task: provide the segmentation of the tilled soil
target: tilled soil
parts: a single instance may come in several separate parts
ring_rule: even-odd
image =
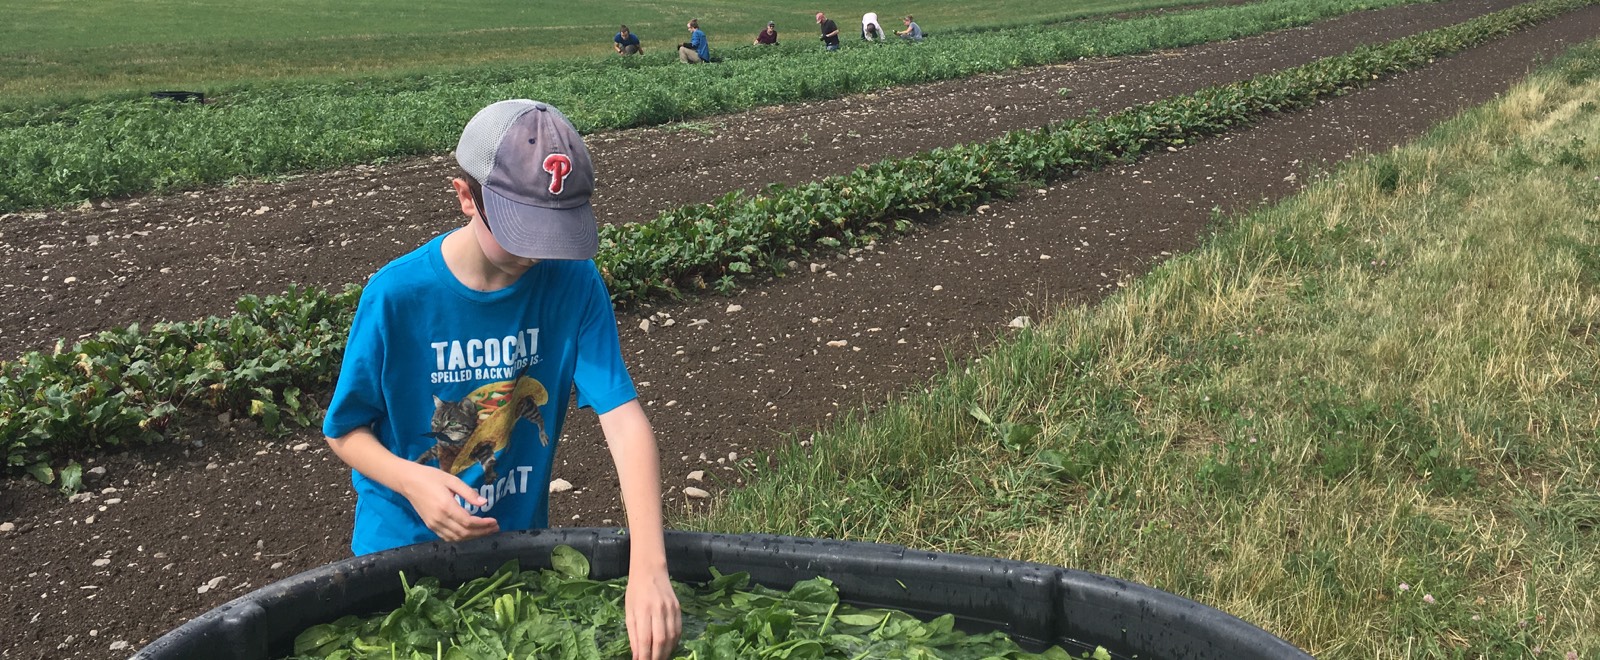
[[[104,328],[231,314],[235,300],[244,293],[277,293],[294,283],[336,287],[365,280],[379,266],[461,221],[448,182],[457,170],[453,157],[437,156],[381,167],[360,166],[271,185],[251,185],[140,199],[103,201],[88,208],[15,215],[0,223],[0,255],[10,267],[0,271],[0,309],[16,310],[0,321],[0,357],[51,348],[58,338],[73,339]],[[587,139],[600,177],[594,207],[604,223],[646,220],[678,205],[708,201],[735,189],[756,190],[769,183],[802,183],[891,157],[954,144],[991,140],[1005,132],[1100,110],[1105,112],[1248,77],[1446,25],[1518,4],[1518,0],[1460,0],[1354,14],[1315,25],[1239,40],[1141,56],[1091,60],[971,79],[897,88],[872,95],[773,108],[686,124],[595,135]]]
[[[689,506],[680,489],[695,484],[716,494],[764,470],[751,457],[830,421],[837,411],[875,405],[943,371],[947,355],[969,355],[1022,315],[1038,321],[1054,305],[1088,303],[1201,239],[1215,206],[1231,212],[1283,198],[1332,163],[1413,139],[1428,127],[1507,88],[1540,59],[1600,34],[1600,10],[1592,7],[1308,110],[1130,165],[1058,183],[853,254],[802,264],[784,279],[755,283],[738,295],[620,311],[625,353],[660,436],[669,509]],[[68,502],[25,480],[0,489],[0,517],[18,527],[0,536],[8,573],[3,595],[9,658],[122,657],[186,619],[272,581],[346,556],[352,498],[347,472],[313,432],[267,439],[247,423],[206,419],[189,424],[190,436],[170,446],[101,459],[87,501]],[[5,227],[6,259],[33,264],[29,275],[4,287],[4,339],[14,352],[52,338],[128,322],[223,313],[240,292],[273,292],[292,280],[325,286],[363,280],[376,266],[457,222],[444,191],[447,163],[424,160],[385,168],[359,168],[324,177],[112,204],[113,208],[10,220]],[[1290,33],[1160,55],[1030,70],[947,85],[925,86],[821,104],[828,112],[791,107],[711,120],[713,134],[655,129],[592,137],[607,200],[638,199],[646,189],[668,191],[647,210],[632,202],[598,201],[644,218],[665,204],[702,200],[722,190],[828,175],[891,154],[974,139],[1080,112],[1053,89],[1137,89],[1115,100],[1119,107],[1310,59],[1300,47],[1341,49],[1453,22],[1512,3],[1471,0],[1358,16]],[[556,474],[578,488],[553,496],[552,521],[582,525],[621,524],[613,474],[592,416],[576,415],[568,428]],[[876,141],[877,151],[817,145],[794,160],[726,136],[760,133],[770,144],[791,144],[809,131],[808,121]],[[962,132],[971,121],[933,131],[911,144],[900,126],[937,124],[957,114],[1000,117],[993,132]],[[694,156],[723,187],[681,191],[671,158]],[[59,279],[91,265],[114,272],[108,283],[62,285]],[[971,104],[1029,88],[1047,90],[1036,98]],[[57,279],[51,291],[16,290],[46,275]],[[1257,42],[1268,65],[1239,53]],[[93,293],[103,297],[99,307],[72,307]],[[687,481],[694,469],[707,472],[706,482]],[[1224,69],[1244,59],[1256,69]],[[827,163],[802,172],[800,162]]]

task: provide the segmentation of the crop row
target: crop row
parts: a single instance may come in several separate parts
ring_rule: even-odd
[[[955,147],[883,162],[807,185],[771,188],[765,196],[728,195],[717,202],[670,211],[649,223],[604,228],[599,262],[618,298],[639,297],[697,280],[731,281],[733,274],[780,265],[786,256],[862,242],[942,211],[965,209],[1006,192],[1015,182],[1052,179],[1219,132],[1269,113],[1294,109],[1497,37],[1524,26],[1600,0],[1537,0],[1466,22],[1237,83],[1153,103],[1103,118],[1075,120],[1008,134],[990,143]],[[358,291],[349,286],[340,294],[298,288],[282,296],[244,297],[234,317],[105,332],[93,339],[0,364],[0,433],[10,468],[28,468],[48,482],[48,461],[125,443],[154,441],[186,411],[231,411],[252,416],[271,429],[286,421],[307,424],[299,392],[328,384],[335,374]]]
[[[714,202],[668,211],[649,223],[602,226],[602,251],[597,261],[609,278],[614,296],[624,299],[712,287],[724,290],[734,285],[736,275],[766,269],[780,272],[788,259],[809,249],[859,245],[885,233],[906,231],[915,219],[936,212],[970,209],[1024,181],[1047,180],[1133,158],[1153,148],[1184,144],[1188,140],[1221,132],[1264,113],[1293,110],[1367,82],[1377,76],[1407,69],[1590,2],[1578,0],[1529,3],[1459,24],[1247,80],[1157,102],[1100,119],[1080,119],[1009,133],[989,143],[956,146],[858,168],[849,173],[794,187],[772,186],[762,195],[729,194]]]
[[[608,58],[588,62],[474,69],[456,74],[248,88],[221,95],[215,104],[177,104],[146,99],[107,101],[60,109],[8,112],[0,121],[0,213],[99,198],[187,188],[239,179],[329,169],[349,164],[449,151],[467,119],[486,103],[507,98],[537,98],[562,108],[582,132],[655,124],[773,104],[839,96],[910,83],[968,77],[982,73],[1093,56],[1133,53],[1234,38],[1307,23],[1350,12],[1425,0],[1265,0],[1257,3],[1121,21],[1072,24],[1070,29],[1021,28],[941,36],[918,45],[890,44],[825,53],[799,40],[778,50],[730,49],[727,59],[712,66],[686,67],[665,59]]]

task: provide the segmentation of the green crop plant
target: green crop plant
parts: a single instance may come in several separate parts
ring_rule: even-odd
[[[786,256],[855,245],[910,228],[913,220],[972,207],[1005,192],[1018,180],[1057,178],[1139,155],[1179,141],[1221,132],[1268,113],[1287,111],[1466,48],[1527,25],[1600,0],[1537,0],[1456,25],[1234,84],[1153,103],[1100,119],[1074,120],[1039,129],[1014,132],[990,143],[954,147],[882,162],[836,177],[794,187],[774,186],[760,196],[731,193],[712,203],[671,210],[649,223],[603,226],[598,262],[617,300],[678,293],[695,281],[725,288],[739,275],[777,267]],[[0,438],[9,469],[27,469],[89,450],[157,439],[174,419],[178,406],[251,415],[272,427],[286,421],[306,423],[297,392],[327,384],[336,369],[359,290],[352,286],[339,294],[298,289],[280,297],[242,299],[239,314],[227,318],[102,333],[92,340],[0,364]]]
[[[0,176],[0,213],[75,203],[82,200],[172,190],[449,151],[467,120],[489,99],[536,98],[561,108],[585,132],[667,123],[768,105],[835,97],[913,83],[968,77],[1017,67],[1191,45],[1285,28],[1355,11],[1421,0],[1265,0],[1256,3],[1143,18],[1073,24],[1071,28],[1019,27],[976,34],[941,35],[922,44],[875,48],[853,47],[831,54],[797,42],[776,50],[749,49],[729,52],[715,67],[682,67],[665,55],[651,59],[596,58],[525,66],[497,65],[439,74],[329,82],[287,83],[215,91],[209,104],[179,104],[140,98],[14,109],[0,114],[0,154],[7,154]]]
[[[443,588],[431,577],[410,585],[401,575],[405,602],[394,611],[366,617],[349,616],[309,628],[296,638],[293,660],[384,660],[544,658],[555,660],[622,660],[631,656],[623,606],[626,578],[591,580],[588,560],[572,547],[557,546],[552,553],[552,569],[522,571],[515,560],[456,589]],[[1074,657],[1057,646],[1040,653],[1027,652],[999,631],[972,636],[956,629],[950,614],[926,622],[898,610],[859,608],[843,603],[833,582],[821,577],[804,580],[785,590],[750,584],[748,573],[722,574],[712,568],[713,580],[700,587],[673,583],[683,614],[683,637],[673,657],[684,660],[803,660],[881,658],[965,660],[1070,660]],[[1102,647],[1083,656],[1109,660]]]

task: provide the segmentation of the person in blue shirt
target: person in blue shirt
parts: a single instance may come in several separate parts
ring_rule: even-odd
[[[615,464],[628,523],[630,564],[624,607],[634,659],[669,659],[681,630],[681,610],[669,580],[665,555],[659,455],[655,437],[622,358],[617,327],[608,291],[593,260],[598,248],[597,223],[590,203],[595,181],[592,160],[579,133],[558,110],[541,102],[519,99],[490,104],[468,121],[455,152],[464,175],[451,181],[466,224],[387,264],[369,279],[358,304],[322,430],[333,453],[352,468],[356,501],[351,549],[357,556],[428,541],[458,542],[500,532],[547,527],[552,463],[574,389],[579,407],[595,410]]]
[[[690,41],[679,45],[680,61],[686,63],[705,63],[710,62],[709,46],[705,33],[699,28],[698,19],[691,19],[687,25],[690,35]]]
[[[619,55],[640,55],[643,51],[638,37],[630,32],[629,28],[625,25],[621,25],[620,30],[614,37],[614,47]]]

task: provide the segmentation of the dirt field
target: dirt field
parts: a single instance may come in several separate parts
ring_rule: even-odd
[[[831,420],[836,413],[886,400],[1008,331],[1011,320],[1061,303],[1089,303],[1203,237],[1214,207],[1228,212],[1283,198],[1336,161],[1411,140],[1433,124],[1506,89],[1541,58],[1600,34],[1600,9],[1590,8],[1318,107],[1121,168],[1061,182],[855,254],[803,264],[781,281],[753,282],[739,295],[619,310],[624,350],[661,439],[669,511],[689,505],[680,492],[690,471],[704,469],[712,496],[762,472],[748,458]],[[70,502],[27,480],[0,485],[0,520],[17,526],[3,535],[5,658],[121,658],[188,618],[272,581],[346,556],[352,503],[347,472],[312,430],[273,440],[240,421],[194,421],[186,443],[98,460],[87,501]],[[227,313],[239,294],[279,292],[291,282],[324,286],[363,281],[378,266],[460,221],[446,188],[454,160],[440,157],[259,185],[108,203],[90,209],[12,216],[0,225],[0,255],[13,267],[0,274],[0,350],[9,356],[105,327]],[[1078,63],[724,117],[688,125],[592,136],[601,183],[596,208],[607,222],[644,220],[671,206],[710,199],[728,190],[810,180],[893,155],[979,139],[1096,109],[1113,110],[1452,23],[1515,4],[1512,0],[1465,0],[1351,16],[1312,27],[1169,53]],[[556,473],[577,489],[553,496],[552,520],[568,526],[621,524],[614,478],[591,414],[571,417]],[[653,314],[657,322],[648,334],[637,326]]]

